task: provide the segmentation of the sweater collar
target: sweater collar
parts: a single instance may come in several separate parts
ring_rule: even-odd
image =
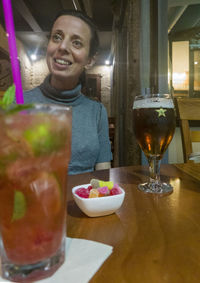
[[[81,92],[81,84],[78,84],[74,89],[70,90],[60,91],[52,87],[50,83],[50,75],[48,75],[43,82],[39,87],[43,94],[45,96],[51,99],[59,102],[63,102],[71,105],[77,102],[83,95]]]

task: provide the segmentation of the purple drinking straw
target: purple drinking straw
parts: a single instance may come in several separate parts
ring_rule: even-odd
[[[14,23],[12,10],[11,1],[9,0],[2,0],[4,13],[5,23],[8,40],[8,42],[10,53],[11,66],[12,68],[13,81],[15,85],[16,103],[19,104],[23,104],[24,102],[23,96],[23,92],[21,80],[19,63],[18,59],[15,34],[14,25]]]

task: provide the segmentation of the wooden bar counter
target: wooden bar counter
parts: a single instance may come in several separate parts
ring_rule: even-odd
[[[67,207],[68,211],[67,226],[67,234],[69,237],[80,238],[97,241],[113,246],[113,252],[93,277],[91,282],[129,283],[193,283],[200,282],[200,164],[189,164],[171,165],[161,165],[161,180],[170,182],[174,189],[172,194],[163,196],[141,193],[137,188],[138,184],[147,180],[148,176],[148,167],[137,166],[113,168],[109,170],[103,170],[69,177],[68,184],[68,200]],[[115,213],[108,216],[93,218],[87,217],[76,205],[72,197],[71,190],[74,185],[87,184],[93,178],[98,178],[104,180],[111,180],[123,187],[126,193],[124,202],[119,210]]]

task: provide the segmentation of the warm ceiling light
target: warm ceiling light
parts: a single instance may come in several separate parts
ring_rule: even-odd
[[[32,61],[35,61],[37,58],[36,54],[31,54],[31,56],[30,56]]]

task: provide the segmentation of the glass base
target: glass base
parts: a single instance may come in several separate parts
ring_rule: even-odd
[[[173,187],[169,184],[160,182],[149,182],[151,183],[146,183],[140,184],[138,185],[138,189],[146,193],[159,194],[168,194],[172,192],[173,191]]]
[[[16,282],[32,282],[36,280],[39,280],[44,279],[53,275],[58,268],[64,263],[65,257],[65,243],[63,243],[62,247],[58,250],[56,254],[50,258],[47,259],[36,263],[34,264],[21,265],[15,264],[8,262],[2,262],[2,277],[8,280],[10,280]]]

